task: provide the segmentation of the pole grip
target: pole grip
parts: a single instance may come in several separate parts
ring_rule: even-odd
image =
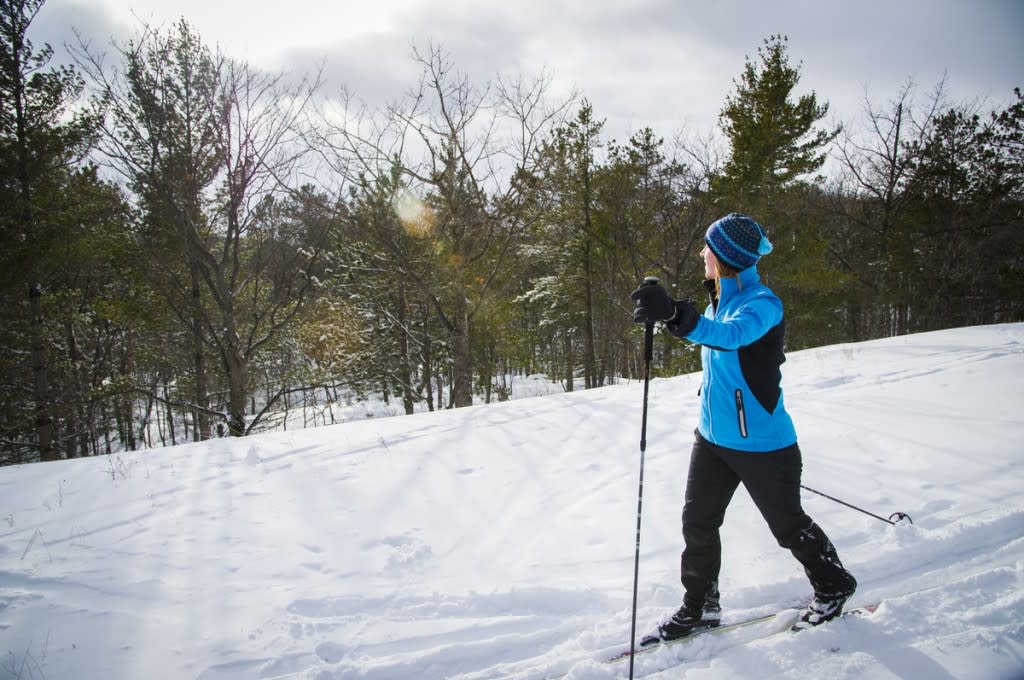
[[[645,322],[644,349],[644,361],[649,365],[653,357],[653,338],[654,322]],[[658,277],[654,276],[649,276],[644,278],[643,286],[658,285],[659,281]]]

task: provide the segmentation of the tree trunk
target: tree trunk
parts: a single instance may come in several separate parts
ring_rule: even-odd
[[[41,461],[50,461],[59,459],[59,452],[53,447],[54,433],[53,421],[50,411],[49,386],[47,374],[47,357],[45,345],[41,304],[41,287],[37,282],[29,290],[31,322],[31,360],[34,379],[35,424]]]
[[[200,277],[196,260],[198,255],[190,254],[190,261],[192,309],[192,331],[194,380],[194,402],[198,408],[193,409],[195,426],[193,432],[193,441],[201,441],[210,437],[210,426],[209,417],[206,412],[208,405],[208,387],[206,367],[203,348],[203,341],[201,321],[201,300]]]
[[[229,390],[228,405],[228,431],[230,436],[240,437],[245,435],[245,416],[248,399],[248,374],[249,370],[248,361],[237,346],[230,344],[225,349],[225,366]]]
[[[423,372],[423,382],[426,392],[426,400],[428,411],[435,411],[434,394],[434,370],[432,352],[432,341],[429,334],[429,313],[425,309],[423,317],[423,352],[422,356]]]
[[[564,353],[563,351],[565,392],[574,392],[574,356],[572,339],[571,334],[567,329],[563,333],[563,341]]]
[[[408,303],[404,286],[399,286],[398,295],[397,317],[401,327],[398,336],[402,366],[400,379],[402,391],[402,398],[404,410],[407,415],[413,414],[415,402],[413,389],[414,381],[414,370],[411,358],[410,335],[410,324],[408,320],[407,309]]]
[[[468,307],[464,294],[459,290],[455,296],[452,331],[453,351],[452,400],[453,406],[457,408],[472,405],[472,360],[469,327],[469,318]]]
[[[584,227],[583,260],[585,297],[583,340],[584,344],[584,354],[583,361],[585,390],[596,386],[595,377],[596,360],[595,355],[594,316],[594,271],[592,237],[592,225],[590,205],[591,197],[589,162],[584,165],[583,177],[584,183]]]

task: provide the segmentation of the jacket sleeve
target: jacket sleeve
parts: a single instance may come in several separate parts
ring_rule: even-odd
[[[685,338],[695,343],[723,350],[735,350],[753,343],[758,340],[783,319],[783,309],[781,301],[771,293],[754,297],[735,310],[717,320],[705,315],[699,318],[696,326]]]

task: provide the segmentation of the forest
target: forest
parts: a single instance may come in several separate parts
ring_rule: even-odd
[[[829,103],[802,89],[786,36],[767,36],[735,77],[714,129],[692,134],[642,129],[626,141],[607,138],[603,119],[583,92],[553,98],[550,75],[501,75],[488,82],[471,82],[440,44],[413,45],[410,52],[420,79],[385,108],[368,109],[353,92],[328,92],[318,72],[273,75],[227,56],[206,44],[185,19],[164,29],[147,26],[109,55],[79,44],[72,65],[53,65],[53,48],[31,44],[27,29],[46,0],[0,0],[0,465],[92,456],[334,421],[331,404],[373,396],[408,414],[508,399],[511,376],[543,375],[566,391],[599,387],[642,375],[641,332],[632,322],[629,293],[645,276],[656,275],[676,298],[704,299],[700,253],[707,225],[728,212],[746,212],[765,226],[776,249],[758,268],[785,305],[787,351],[954,327],[1024,320],[1024,101],[1019,87],[1000,104],[949,102],[941,82],[925,92],[911,81],[883,102],[867,101],[854,125],[828,124]],[[653,374],[667,377],[700,369],[697,349],[658,333]]]

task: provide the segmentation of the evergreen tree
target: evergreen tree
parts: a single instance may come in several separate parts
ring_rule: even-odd
[[[843,281],[827,256],[827,244],[818,219],[806,209],[813,194],[813,181],[823,181],[814,175],[824,165],[826,149],[840,131],[815,127],[827,115],[828,103],[819,103],[813,92],[792,99],[801,71],[789,63],[786,37],[776,35],[766,38],[756,61],[748,59],[734,93],[727,97],[718,122],[730,145],[730,153],[721,174],[712,181],[712,190],[721,213],[740,211],[756,217],[768,230],[777,251],[765,261],[761,272],[771,278],[773,287],[787,306],[787,331],[790,342],[797,347],[817,344],[833,336],[833,295],[838,292]]]
[[[601,146],[600,134],[605,121],[594,120],[592,104],[584,100],[575,118],[556,132],[553,143],[558,198],[556,202],[559,220],[568,233],[558,237],[557,247],[568,257],[559,263],[558,275],[563,286],[569,284],[573,292],[565,297],[569,305],[566,319],[582,336],[582,364],[585,389],[595,386],[597,375],[595,340],[595,251],[598,247],[593,216],[595,206],[597,165],[595,153]],[[575,365],[573,348],[576,333],[568,328],[563,328],[566,354],[566,391],[572,391]]]
[[[577,367],[581,365],[586,389],[596,385],[598,373],[595,345],[595,272],[597,247],[594,219],[597,192],[596,180],[599,170],[595,153],[602,145],[600,133],[605,121],[595,119],[591,104],[584,100],[574,118],[555,130],[551,138],[543,147],[540,185],[545,195],[542,219],[537,220],[531,235],[531,278],[522,301],[542,305],[538,315],[546,331],[546,342],[553,344],[548,355],[559,357],[548,370],[562,379],[566,391],[573,391]]]
[[[5,324],[9,336],[4,343],[13,356],[27,357],[25,370],[10,365],[15,374],[10,383],[32,395],[36,453],[45,461],[59,457],[54,419],[43,309],[53,270],[46,259],[62,235],[44,207],[59,197],[73,167],[89,143],[96,124],[95,114],[87,107],[74,108],[81,100],[84,84],[78,73],[70,67],[51,67],[52,48],[47,44],[37,52],[27,37],[28,30],[45,0],[0,0],[0,202],[0,266],[5,310],[18,310],[13,324]],[[14,439],[22,439],[26,430],[16,425],[17,433],[7,433]]]
[[[699,283],[703,266],[698,255],[707,220],[696,207],[697,201],[684,193],[689,168],[666,155],[663,140],[648,127],[635,133],[625,146],[611,143],[607,165],[600,174],[597,219],[600,249],[602,356],[603,364],[616,372],[629,375],[637,362],[631,354],[622,355],[620,347],[639,348],[633,336],[636,328],[623,304],[622,291],[629,290],[647,275],[656,275],[677,298],[699,298],[702,292]],[[696,352],[666,335],[664,344],[659,347],[663,368],[672,371],[695,366]]]
[[[1020,237],[1022,195],[1021,152],[1021,97],[1018,89],[1016,103],[986,119],[976,111],[958,105],[939,114],[916,153],[913,169],[915,190],[910,202],[915,265],[908,270],[913,282],[912,311],[907,330],[913,332],[982,323],[1004,315],[1013,318],[1022,313],[1020,286],[1024,240]],[[999,291],[995,296],[981,291]]]
[[[184,19],[166,33],[146,29],[120,51],[124,61],[124,77],[109,80],[97,58],[93,58],[91,75],[101,86],[110,107],[111,125],[100,146],[126,181],[143,216],[138,235],[146,253],[141,264],[142,272],[188,332],[174,335],[174,340],[187,343],[180,349],[190,357],[191,368],[180,367],[179,375],[169,376],[182,390],[187,385],[192,393],[180,395],[192,405],[194,440],[211,437],[211,370],[209,364],[209,336],[203,314],[210,301],[203,269],[212,259],[206,257],[212,228],[210,198],[225,168],[219,137],[223,60],[208,49]],[[149,266],[159,260],[163,266]]]
[[[786,52],[788,40],[785,36],[772,35],[758,50],[758,63],[748,59],[734,93],[728,96],[719,117],[719,124],[730,145],[731,153],[715,188],[723,195],[737,201],[742,209],[745,204],[758,205],[758,199],[770,198],[799,179],[817,172],[824,163],[826,149],[840,130],[825,130],[814,127],[828,114],[828,103],[819,103],[814,92],[802,95],[795,102],[790,98],[800,78],[800,69],[791,65]]]

